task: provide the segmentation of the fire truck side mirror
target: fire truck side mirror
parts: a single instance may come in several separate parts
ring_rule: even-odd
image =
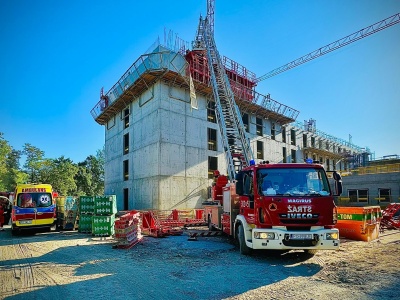
[[[335,171],[333,173],[333,178],[335,181],[335,195],[333,196],[340,196],[342,194],[343,190],[342,178],[340,174]]]
[[[236,190],[236,194],[241,195],[243,195],[244,190],[243,187],[243,172],[238,172],[235,177],[236,182],[235,183]]]

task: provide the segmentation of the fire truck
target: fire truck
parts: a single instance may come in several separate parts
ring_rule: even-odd
[[[277,250],[290,250],[301,249],[313,255],[318,250],[337,250],[339,246],[339,232],[334,226],[337,220],[337,213],[334,201],[334,196],[342,192],[342,184],[340,175],[334,171],[333,176],[335,187],[333,193],[326,173],[322,165],[310,161],[307,163],[287,163],[271,164],[264,162],[257,164],[251,161],[250,166],[238,172],[234,182],[229,182],[225,175],[218,175],[212,190],[212,199],[204,203],[205,215],[210,231],[216,228],[237,239],[241,254],[249,254],[252,249]]]
[[[206,217],[210,227],[217,227],[238,240],[241,254],[249,254],[252,249],[272,249],[281,250],[302,249],[312,254],[319,249],[330,249],[334,250],[339,248],[339,232],[334,227],[336,220],[336,208],[334,202],[334,194],[331,190],[326,173],[322,165],[310,162],[298,164],[279,164],[255,163],[249,139],[223,63],[214,39],[214,0],[207,0],[207,17],[200,19],[193,46],[193,52],[199,52],[206,57],[215,104],[215,114],[227,163],[228,177],[217,176],[213,191],[213,200],[204,205]],[[340,194],[342,189],[341,177],[336,171],[333,175],[336,188],[336,194]]]

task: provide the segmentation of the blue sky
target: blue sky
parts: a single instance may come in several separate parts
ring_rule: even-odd
[[[200,14],[206,15],[206,0],[144,1],[94,1],[62,0],[56,1],[0,0],[0,89],[2,93],[0,109],[0,131],[15,149],[22,150],[23,143],[29,143],[43,150],[46,158],[57,158],[63,155],[78,163],[104,146],[104,128],[93,120],[90,111],[98,101],[101,86],[106,92],[139,56],[145,52],[157,38],[164,39],[164,29],[171,30],[181,38],[190,41],[194,38]],[[371,36],[259,83],[257,91],[264,94],[270,93],[272,98],[300,111],[298,122],[312,118],[316,120],[317,129],[347,141],[351,133],[353,143],[362,147],[369,147],[376,157],[400,153],[400,23]],[[216,0],[215,15],[215,38],[220,53],[240,63],[260,76],[314,50],[388,17],[400,12],[400,0],[303,0],[260,0],[256,1]]]

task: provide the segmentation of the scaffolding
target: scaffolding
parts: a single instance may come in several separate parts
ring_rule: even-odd
[[[145,54],[141,55],[128,69],[111,89],[105,93],[101,92],[100,99],[91,112],[92,117],[101,125],[106,124],[110,118],[120,111],[158,80],[166,82],[171,85],[181,88],[189,89],[190,85],[189,77],[192,78],[196,93],[201,94],[207,97],[212,97],[212,88],[210,84],[210,75],[204,50],[187,50],[187,43],[177,37],[173,43],[172,33],[165,38],[168,46],[162,45],[158,39]],[[295,121],[300,112],[266,96],[255,91],[256,79],[255,74],[236,62],[223,56],[223,64],[233,90],[236,102],[240,109],[252,113],[258,113],[262,117],[275,119],[283,125]]]

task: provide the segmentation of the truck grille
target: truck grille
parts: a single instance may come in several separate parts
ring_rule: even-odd
[[[283,224],[317,224],[319,220],[317,219],[288,219],[280,218],[280,222]]]
[[[280,222],[283,224],[308,224],[313,225],[318,223],[319,221],[319,215],[318,213],[310,214],[300,213],[296,214],[284,213],[283,214],[279,214]]]

